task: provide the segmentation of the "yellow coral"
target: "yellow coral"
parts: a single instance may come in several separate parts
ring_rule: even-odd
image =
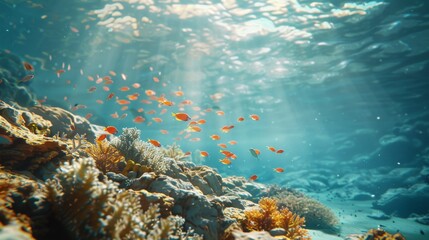
[[[401,233],[391,234],[380,228],[376,229],[371,229],[365,234],[358,237],[357,239],[363,239],[361,240],[368,239],[369,236],[371,236],[371,239],[378,240],[404,240],[406,239]]]
[[[246,231],[268,231],[275,228],[282,228],[286,230],[285,238],[294,239],[310,239],[306,230],[302,228],[305,222],[305,219],[293,213],[286,208],[278,210],[276,200],[269,198],[262,198],[259,202],[259,208],[247,210],[244,212],[245,216],[245,220],[243,222],[243,229]]]
[[[91,144],[91,146],[85,150],[95,161],[96,165],[96,167],[99,169],[104,173],[111,172],[119,172],[118,168],[117,167],[117,163],[121,161],[124,158],[120,151],[115,148],[108,143],[104,141],[100,141],[95,144]]]

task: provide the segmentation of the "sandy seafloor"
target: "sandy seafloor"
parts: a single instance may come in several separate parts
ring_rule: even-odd
[[[324,199],[324,194],[318,194],[317,196],[318,200],[331,209],[339,218],[341,230],[340,236],[337,236],[316,230],[308,230],[314,240],[343,240],[347,235],[363,233],[370,229],[376,228],[380,225],[384,225],[383,229],[390,233],[395,233],[399,230],[407,240],[425,240],[429,239],[429,226],[421,224],[411,219],[400,218],[392,216],[389,220],[378,220],[367,217],[370,214],[375,211],[372,207],[372,201],[354,201],[350,200],[344,201],[338,198],[332,199]],[[424,232],[423,236],[420,231]]]

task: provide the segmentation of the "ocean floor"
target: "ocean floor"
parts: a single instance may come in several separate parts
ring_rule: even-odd
[[[429,239],[429,226],[421,224],[411,219],[392,217],[387,220],[379,220],[368,217],[367,216],[377,211],[372,208],[372,201],[345,201],[338,198],[328,199],[319,194],[316,198],[335,212],[339,217],[341,228],[341,232],[340,236],[336,236],[319,231],[309,230],[310,233],[314,240],[340,240],[345,239],[345,237],[351,234],[364,233],[369,229],[378,228],[376,227],[380,226],[389,233],[401,232],[407,240],[424,240]]]

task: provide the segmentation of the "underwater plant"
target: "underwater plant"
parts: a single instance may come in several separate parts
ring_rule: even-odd
[[[104,173],[111,172],[115,172],[115,173],[119,172],[118,163],[124,159],[124,156],[115,147],[111,146],[108,142],[104,141],[97,141],[96,144],[91,144],[86,150],[89,156],[95,160],[96,167]]]
[[[284,236],[290,239],[310,239],[307,231],[303,227],[305,223],[305,218],[301,217],[296,214],[285,208],[278,209],[276,200],[272,198],[262,198],[259,202],[259,208],[255,208],[244,211],[245,218],[242,223],[243,229],[245,231],[267,231],[271,230],[275,228],[283,228],[286,232]]]
[[[318,229],[327,231],[336,232],[339,230],[338,227],[339,221],[335,214],[328,208],[321,203],[316,200],[309,197],[299,192],[292,190],[282,188],[278,189],[276,194],[271,196],[277,200],[277,205],[281,208],[287,208],[291,211],[305,218],[306,222],[306,227],[312,229]]]
[[[53,179],[47,181],[44,191],[44,201],[52,205],[52,211],[54,218],[58,220],[68,233],[74,239],[167,239],[177,233],[187,236],[191,239],[198,239],[190,232],[184,234],[178,229],[177,218],[173,217],[168,217],[162,220],[159,216],[159,210],[157,206],[151,206],[147,211],[143,212],[140,205],[140,200],[138,194],[131,190],[122,190],[118,189],[117,185],[109,180],[99,180],[100,171],[95,167],[95,161],[91,158],[83,158],[79,159],[75,159],[70,163],[65,163],[60,169]]]
[[[164,156],[174,159],[177,161],[183,160],[184,159],[188,157],[180,148],[180,146],[175,143],[171,144],[173,145],[169,145],[164,148],[161,148],[164,154]]]
[[[157,173],[165,173],[168,167],[163,160],[166,157],[163,148],[158,148],[147,142],[140,140],[140,130],[133,128],[124,128],[122,133],[119,137],[112,140],[111,144],[115,147],[124,155],[126,159],[131,159],[135,162],[146,166],[150,168]]]

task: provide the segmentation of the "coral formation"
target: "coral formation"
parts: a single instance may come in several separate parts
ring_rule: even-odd
[[[165,173],[167,170],[167,165],[164,160],[166,157],[163,150],[155,147],[151,144],[140,140],[140,130],[133,128],[124,128],[122,133],[119,137],[112,140],[111,144],[119,150],[126,158],[134,161],[139,164],[144,165],[151,168],[154,172],[159,173]]]
[[[119,172],[118,163],[124,159],[123,155],[114,147],[105,141],[98,141],[94,144],[91,144],[86,150],[89,156],[95,160],[96,167],[104,173],[111,172]]]
[[[284,236],[290,239],[309,239],[307,231],[303,228],[305,221],[305,219],[293,213],[286,208],[278,209],[276,200],[271,198],[262,198],[259,202],[259,208],[249,209],[244,212],[245,218],[242,223],[244,231],[268,231],[277,228],[281,228],[285,230]]]
[[[376,228],[378,229],[370,229],[367,233],[363,234],[354,234],[347,236],[346,240],[365,240],[369,239],[376,240],[405,240],[406,238],[400,233],[391,234],[380,228]]]
[[[182,151],[178,145],[174,143],[174,144],[166,146],[165,148],[162,148],[162,150],[164,154],[164,156],[174,159],[177,161],[183,160],[187,158],[189,156]]]
[[[159,218],[158,207],[154,206],[150,207],[146,212],[143,212],[140,206],[139,196],[133,190],[120,191],[114,183],[108,180],[102,181],[98,179],[99,172],[95,167],[94,161],[90,158],[83,158],[63,165],[54,179],[48,181],[45,187],[45,200],[52,205],[53,214],[56,218],[74,239],[164,239],[178,233],[182,234],[180,230],[176,229],[178,225],[175,217],[170,217],[163,219]]]
[[[271,192],[275,192],[275,194],[271,196],[276,199],[278,206],[282,208],[286,208],[302,217],[304,217],[306,222],[306,227],[312,229],[319,229],[334,232],[338,231],[338,226],[339,222],[338,219],[332,211],[321,203],[314,199],[310,198],[303,194],[299,192],[292,190],[284,188],[271,187]]]

